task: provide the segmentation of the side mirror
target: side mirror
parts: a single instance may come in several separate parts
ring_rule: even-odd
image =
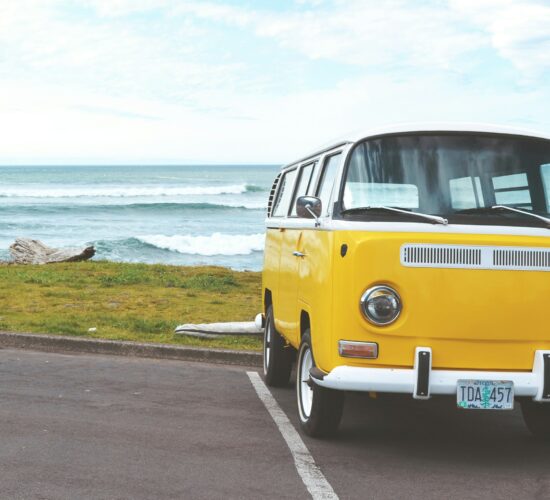
[[[304,218],[315,219],[318,224],[322,211],[322,203],[320,199],[316,197],[310,196],[302,196],[297,199],[296,204],[296,212],[299,218]]]

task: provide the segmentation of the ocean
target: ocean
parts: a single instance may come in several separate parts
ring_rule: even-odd
[[[221,165],[213,166],[28,166],[0,167],[0,260],[9,259],[9,245],[18,237],[37,239],[52,247],[94,245],[97,250],[94,259],[124,262],[160,263],[180,265],[217,265],[240,270],[261,270],[263,257],[265,212],[270,188],[280,166],[250,166]]]

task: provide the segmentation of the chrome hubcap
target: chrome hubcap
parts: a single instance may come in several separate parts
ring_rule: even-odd
[[[302,419],[305,421],[310,417],[313,400],[313,394],[312,383],[310,377],[310,370],[313,366],[313,360],[310,348],[306,348],[303,353],[301,358],[301,362],[299,370],[299,379],[298,381],[299,385],[298,389],[299,399],[299,405],[302,415]]]
[[[268,320],[265,326],[263,351],[264,351],[263,361],[263,365],[264,375],[267,375],[270,359],[271,352],[272,332],[272,326],[271,321]]]

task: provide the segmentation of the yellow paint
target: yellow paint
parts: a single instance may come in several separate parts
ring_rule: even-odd
[[[540,247],[549,248],[548,237],[538,237],[468,234],[402,233],[383,232],[269,229],[267,233],[263,286],[272,292],[277,328],[294,347],[298,347],[300,339],[300,313],[305,310],[310,317],[314,356],[318,367],[327,372],[340,365],[392,367],[412,367],[415,348],[419,346],[433,348],[432,368],[492,370],[532,370],[535,349],[550,349],[550,327],[548,302],[550,297],[550,273],[539,271],[417,268],[401,266],[400,249],[404,243],[412,243]],[[395,323],[384,327],[374,326],[365,319],[360,311],[359,300],[365,290],[375,284],[387,284],[397,290],[402,299],[403,312]],[[362,360],[339,357],[336,344],[340,339],[375,342],[379,344],[379,358],[375,360]],[[340,248],[343,243],[348,245],[347,256],[341,257]],[[306,253],[306,258],[297,258],[291,254],[296,250]]]

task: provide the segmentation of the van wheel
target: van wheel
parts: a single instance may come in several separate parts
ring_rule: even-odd
[[[323,437],[331,435],[336,431],[341,419],[345,395],[344,391],[338,391],[321,387],[310,379],[310,369],[316,367],[311,346],[311,339],[309,329],[303,335],[298,356],[297,377],[296,385],[298,409],[301,427],[309,435],[315,437]]]
[[[268,386],[277,387],[287,386],[289,382],[292,366],[292,348],[286,345],[284,338],[276,331],[274,321],[273,309],[270,305],[267,310],[265,327],[264,331],[263,354],[263,369],[265,381]]]
[[[550,403],[540,403],[529,399],[521,400],[521,408],[525,424],[533,435],[539,438],[547,440],[550,439]]]

